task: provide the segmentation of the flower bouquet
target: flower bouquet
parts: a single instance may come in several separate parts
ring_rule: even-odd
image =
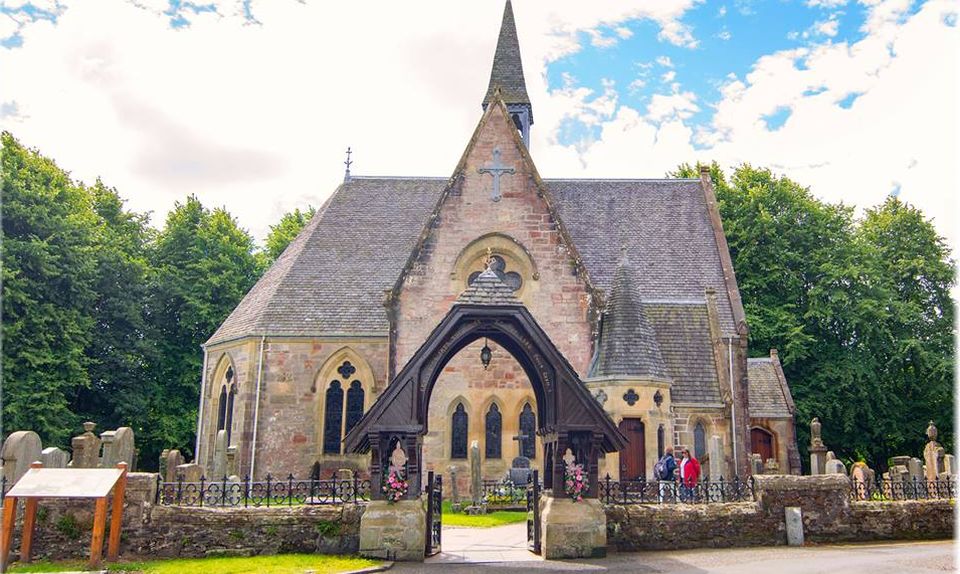
[[[582,501],[584,494],[588,492],[589,488],[589,479],[581,464],[570,464],[566,466],[564,474],[564,492],[576,502]]]
[[[393,503],[403,499],[407,492],[409,487],[401,472],[396,470],[391,470],[388,475],[382,489],[388,502]]]

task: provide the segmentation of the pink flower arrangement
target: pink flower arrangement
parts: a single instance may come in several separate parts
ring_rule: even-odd
[[[576,502],[582,501],[584,494],[588,492],[589,488],[589,479],[581,464],[571,464],[566,466],[564,474],[564,492]]]
[[[394,470],[389,473],[385,483],[381,490],[385,493],[387,501],[391,503],[396,502],[403,499],[408,490],[408,484],[399,471]]]

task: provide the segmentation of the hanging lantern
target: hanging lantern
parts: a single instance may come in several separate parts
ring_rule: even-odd
[[[481,350],[480,356],[481,360],[484,370],[487,369],[491,361],[492,355],[492,351],[488,344],[485,338],[485,343],[483,348]]]

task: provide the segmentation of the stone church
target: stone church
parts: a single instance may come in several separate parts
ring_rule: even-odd
[[[691,448],[710,475],[750,474],[752,452],[781,473],[799,473],[792,398],[775,350],[748,360],[749,331],[709,174],[693,179],[552,179],[541,177],[528,146],[535,110],[526,89],[512,7],[507,1],[480,120],[450,177],[364,176],[349,174],[302,231],[205,344],[196,459],[210,469],[226,444],[235,447],[237,474],[307,476],[318,464],[323,477],[343,467],[366,473],[370,457],[346,452],[343,440],[470,285],[488,268],[526,307],[628,441],[628,448],[600,460],[600,473],[623,479],[651,477],[654,464],[666,446]],[[472,442],[477,441],[485,480],[503,478],[515,457],[526,456],[535,468],[542,465],[543,447],[537,432],[538,405],[526,373],[509,353],[492,341],[478,340],[461,349],[443,368],[429,403],[427,433],[422,437],[423,469],[446,473],[455,466],[466,479]]]

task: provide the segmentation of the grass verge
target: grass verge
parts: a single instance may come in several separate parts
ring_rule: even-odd
[[[122,562],[103,565],[109,572],[147,574],[302,574],[309,571],[315,574],[336,574],[380,565],[379,561],[347,556],[331,556],[307,554],[285,554],[283,555],[244,557],[227,557],[192,559],[178,559],[132,562]],[[85,570],[85,563],[78,561],[65,561],[63,562],[36,562],[29,564],[14,564],[9,572],[17,573],[39,573]]]
[[[450,501],[444,501],[442,521],[445,526],[454,526],[480,528],[486,528],[510,524],[525,522],[528,514],[524,511],[496,511],[483,515],[470,515],[453,512]]]

